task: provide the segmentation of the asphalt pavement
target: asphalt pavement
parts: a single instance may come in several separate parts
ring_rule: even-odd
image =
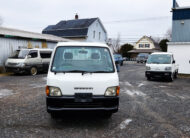
[[[113,137],[126,138],[180,138],[190,138],[190,79],[186,78],[179,78],[172,82],[168,82],[164,80],[156,79],[151,81],[147,81],[144,75],[145,69],[145,64],[125,63],[119,74],[121,90],[120,95],[120,107],[118,112],[114,114],[110,119],[106,119],[94,112],[86,113],[77,112],[66,114],[57,119],[52,119],[50,115],[46,111],[45,92],[46,78],[46,74],[42,74],[35,76],[24,75],[20,76],[16,75],[4,76],[0,77],[0,138],[56,138],[67,137],[82,138],[86,137],[93,138],[109,138]]]

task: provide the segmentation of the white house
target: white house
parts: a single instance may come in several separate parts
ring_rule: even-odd
[[[172,52],[174,55],[175,60],[176,58],[176,63],[179,64],[179,73],[184,74],[190,74],[190,35],[190,7],[179,7],[176,1],[177,0],[173,0],[173,6],[172,13],[173,11],[172,29],[172,38],[171,42],[168,43],[168,52]]]
[[[138,54],[142,53],[146,53],[150,54],[154,52],[158,52],[161,51],[161,50],[158,43],[155,42],[152,38],[147,36],[144,36],[138,40],[134,46],[134,49],[128,52],[132,54],[132,57],[136,57]]]
[[[98,18],[80,19],[78,19],[78,15],[75,15],[75,19],[73,20],[72,20],[61,21],[55,25],[50,25],[43,30],[42,33],[45,34],[50,34],[64,38],[80,41],[93,42],[103,42],[105,43],[107,39],[107,32],[100,19]]]

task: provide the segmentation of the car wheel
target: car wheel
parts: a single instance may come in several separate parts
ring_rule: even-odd
[[[147,77],[147,80],[150,81],[151,79],[151,77]]]
[[[121,66],[123,66],[123,62],[121,62]]]
[[[30,70],[30,74],[34,76],[35,75],[39,72],[38,71],[36,67],[32,67]]]

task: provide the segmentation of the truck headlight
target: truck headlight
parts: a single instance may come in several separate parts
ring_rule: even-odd
[[[60,89],[56,87],[46,86],[46,95],[49,96],[56,96],[59,97],[57,96],[62,96],[61,90]]]
[[[151,67],[147,66],[146,65],[146,69],[147,71],[151,70]]]
[[[172,68],[170,67],[165,67],[165,71],[171,71]]]
[[[23,63],[18,63],[19,68],[20,67],[24,67],[26,65]]]
[[[119,96],[120,86],[115,86],[117,87],[111,87],[107,88],[106,93],[105,91],[105,96]]]

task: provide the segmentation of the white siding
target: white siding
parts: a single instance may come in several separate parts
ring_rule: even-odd
[[[86,41],[91,42],[104,42],[105,43],[107,38],[107,34],[102,27],[102,26],[98,20],[97,20],[89,27],[87,36],[88,36],[86,40]],[[101,34],[100,36],[100,40],[99,37],[99,32]],[[94,36],[94,30],[95,32],[95,39]]]
[[[6,38],[0,37],[0,66],[3,66],[7,58],[12,55],[12,53],[16,50],[20,48],[18,47],[23,47],[27,48],[29,42],[30,42],[34,49],[35,46],[39,46],[40,49],[42,46],[42,41],[26,40],[22,39]],[[53,49],[56,45],[58,43],[48,42],[47,43],[47,47]]]
[[[134,48],[137,49],[154,49],[155,47],[153,43],[154,42],[151,42],[148,38],[144,37],[146,38],[142,38],[139,42],[137,42]],[[144,44],[142,45],[149,44],[150,44],[150,47],[148,48],[143,47],[145,48],[139,48],[139,44]]]
[[[168,52],[170,52],[174,54],[174,59],[175,57],[176,62],[179,66],[179,73],[184,74],[190,74],[190,43],[189,45],[187,44],[168,44]]]

